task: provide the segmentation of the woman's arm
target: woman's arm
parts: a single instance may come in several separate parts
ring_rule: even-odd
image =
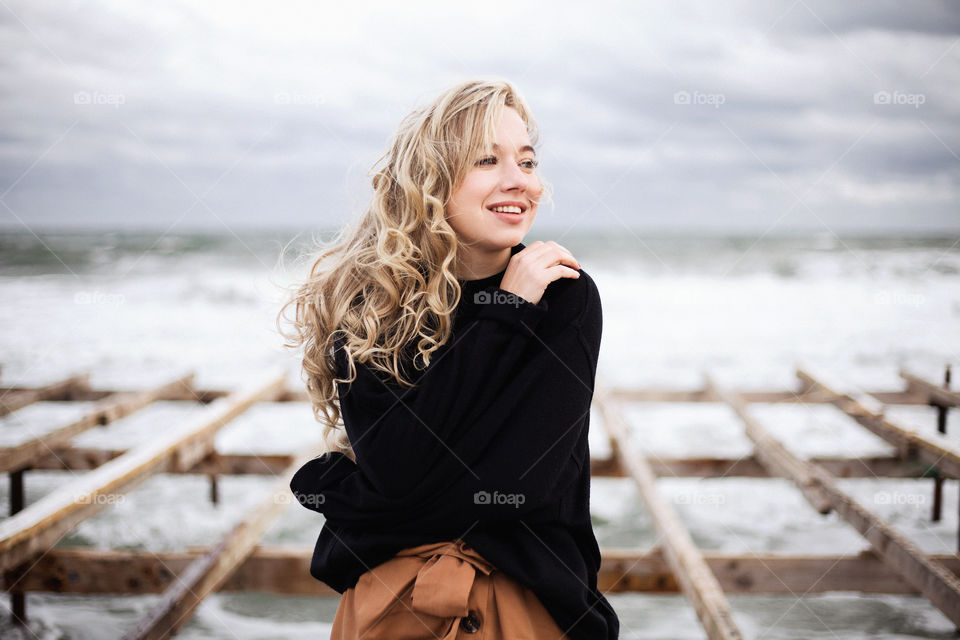
[[[474,320],[465,326],[433,354],[433,359],[413,388],[403,388],[394,382],[386,380],[362,363],[356,362],[357,377],[352,384],[338,383],[343,420],[360,468],[376,490],[389,498],[406,496],[416,489],[435,465],[436,461],[463,446],[463,440],[487,407],[496,401],[517,371],[521,370],[531,343],[535,343],[534,332],[549,308],[545,299],[535,305],[492,286],[484,291],[490,302],[481,306]],[[346,355],[338,349],[338,377],[346,377]]]
[[[526,368],[515,370],[518,377],[502,381],[496,396],[478,406],[460,393],[455,399],[471,404],[457,433],[459,454],[441,447],[424,447],[423,454],[407,458],[398,455],[398,449],[391,446],[390,431],[379,431],[380,438],[371,439],[365,448],[354,445],[360,467],[341,454],[313,461],[300,470],[291,487],[306,506],[322,513],[337,524],[398,529],[467,524],[479,520],[553,517],[562,492],[580,475],[580,466],[588,464],[585,441],[602,330],[602,311],[596,285],[586,276],[583,288],[583,309],[568,329],[564,329],[548,346],[539,336],[527,336],[537,347],[528,351]],[[388,468],[374,468],[381,483],[416,477],[416,483],[403,487],[405,491],[381,491],[366,469],[372,457]],[[401,428],[436,441],[413,416],[408,416]]]

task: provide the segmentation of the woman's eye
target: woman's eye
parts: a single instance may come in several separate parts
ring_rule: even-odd
[[[494,165],[498,162],[496,156],[488,156],[483,158],[482,158],[475,163],[475,166]],[[521,167],[527,170],[534,170],[538,165],[538,161],[534,159],[527,159],[529,160],[524,160],[519,163]]]

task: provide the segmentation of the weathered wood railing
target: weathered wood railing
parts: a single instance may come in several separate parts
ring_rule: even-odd
[[[904,390],[863,391],[803,364],[797,371],[799,389],[778,391],[728,389],[708,374],[701,389],[614,389],[599,376],[593,399],[609,441],[611,456],[591,460],[592,475],[633,479],[661,537],[652,549],[605,549],[598,583],[603,592],[681,592],[691,602],[709,638],[741,638],[725,594],[819,592],[835,590],[922,595],[960,627],[960,555],[925,554],[883,520],[837,487],[836,478],[931,478],[934,482],[934,519],[938,518],[943,480],[960,478],[960,449],[939,434],[926,435],[895,423],[884,415],[888,404],[926,404],[938,409],[938,431],[945,432],[947,410],[960,406],[960,395],[904,370],[899,373],[906,383]],[[24,594],[36,591],[97,594],[161,593],[162,597],[126,637],[163,638],[174,635],[205,597],[213,591],[254,589],[281,594],[336,595],[308,574],[312,549],[259,547],[262,534],[292,500],[287,485],[294,470],[320,450],[316,447],[298,454],[218,454],[213,445],[216,432],[257,402],[306,402],[305,392],[287,390],[283,373],[276,372],[239,391],[194,388],[192,374],[181,375],[152,389],[139,391],[91,390],[88,374],[73,375],[39,388],[0,387],[0,415],[11,420],[21,408],[43,401],[93,401],[95,406],[79,419],[0,450],[0,469],[11,477],[11,516],[0,522],[0,566],[15,620],[26,620]],[[855,555],[730,554],[699,550],[672,505],[658,495],[657,477],[736,477],[780,477],[790,479],[818,513],[834,510],[867,539],[872,548]],[[262,501],[214,546],[180,552],[105,551],[54,546],[75,526],[113,502],[102,498],[132,490],[149,476],[158,473],[206,473],[214,490],[221,474],[267,474],[279,476]],[[645,455],[630,439],[631,430],[622,409],[627,402],[724,402],[740,419],[755,450],[741,458],[668,458]],[[830,403],[894,447],[893,456],[800,458],[783,445],[749,412],[750,403]],[[123,418],[161,399],[203,403],[194,419],[128,450],[72,447],[71,440],[85,430]],[[38,469],[83,471],[76,481],[53,491],[24,509],[23,473]]]

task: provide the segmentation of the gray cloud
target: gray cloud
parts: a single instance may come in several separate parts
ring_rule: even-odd
[[[555,187],[555,209],[544,211],[537,224],[562,232],[594,226],[756,230],[797,227],[819,230],[960,228],[960,129],[960,11],[950,2],[844,4],[809,0],[762,2],[605,3],[571,9],[561,5],[496,2],[464,7],[436,2],[407,5],[358,3],[354,6],[171,3],[147,8],[107,2],[63,5],[22,0],[0,11],[0,33],[10,53],[0,64],[0,225],[8,228],[105,225],[226,229],[265,226],[306,227],[340,224],[362,208],[369,189],[367,173],[405,112],[456,80],[475,75],[506,77],[516,82],[531,103],[543,131],[543,170]]]

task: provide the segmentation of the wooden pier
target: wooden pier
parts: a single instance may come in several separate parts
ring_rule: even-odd
[[[591,460],[592,475],[633,479],[660,537],[654,548],[604,548],[598,587],[606,593],[629,592],[681,593],[690,601],[709,639],[741,639],[726,594],[807,594],[838,590],[923,596],[960,629],[960,554],[927,554],[838,486],[837,478],[931,478],[932,520],[941,519],[943,481],[960,478],[960,449],[939,436],[922,434],[884,417],[887,404],[926,405],[936,407],[938,432],[945,433],[947,411],[960,405],[960,393],[949,391],[949,368],[941,386],[902,369],[903,390],[866,392],[805,364],[796,369],[797,389],[780,391],[730,390],[706,373],[700,390],[614,388],[598,377],[593,401],[610,444],[610,457]],[[33,439],[0,449],[0,470],[9,474],[11,515],[0,522],[0,564],[14,622],[26,622],[25,594],[32,592],[99,594],[163,594],[151,610],[128,631],[126,638],[165,638],[174,636],[210,592],[254,590],[283,594],[338,595],[308,575],[312,549],[260,546],[262,535],[293,500],[288,485],[294,471],[321,451],[319,446],[289,455],[224,455],[214,450],[216,432],[258,402],[308,402],[305,392],[289,390],[283,372],[275,371],[237,390],[195,389],[190,372],[173,378],[152,389],[136,391],[91,389],[88,374],[74,374],[39,388],[0,387],[0,415],[8,415],[38,401],[92,401],[92,408],[78,420],[55,427]],[[835,512],[871,545],[857,555],[750,554],[718,553],[698,549],[672,504],[657,493],[657,477],[739,477],[778,477],[788,479],[819,514]],[[260,500],[229,533],[207,547],[174,552],[102,550],[56,546],[77,524],[115,503],[115,499],[156,473],[204,474],[210,479],[210,501],[218,502],[217,477],[226,474],[263,474],[277,477]],[[739,418],[754,450],[742,458],[668,458],[646,455],[631,439],[623,405],[638,402],[708,402],[724,404]],[[855,422],[895,447],[893,456],[799,458],[749,412],[753,403],[832,404]],[[71,447],[72,438],[91,428],[118,420],[161,400],[197,404],[193,418],[127,450]],[[39,470],[87,471],[28,506],[24,506],[24,472]]]

